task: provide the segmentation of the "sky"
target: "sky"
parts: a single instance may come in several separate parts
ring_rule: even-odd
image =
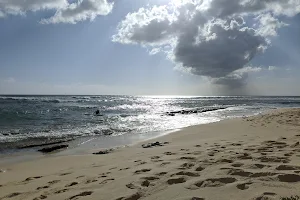
[[[46,94],[89,95],[116,94],[141,95],[300,95],[300,0],[42,0],[0,0],[0,94]]]

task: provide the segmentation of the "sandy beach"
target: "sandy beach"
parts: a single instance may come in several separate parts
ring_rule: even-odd
[[[41,159],[14,164],[0,165],[0,200],[35,200],[42,199],[57,200],[61,199],[124,200],[135,200],[139,199],[152,200],[168,199],[177,200],[213,200],[252,199],[256,200],[279,199],[300,199],[296,195],[300,195],[300,109],[281,109],[267,114],[244,118],[226,120],[205,125],[193,126],[168,135],[128,147],[117,149],[106,155],[92,155],[100,149],[94,149],[85,155],[71,156],[46,156]],[[142,144],[153,143],[150,148],[143,148]],[[157,140],[160,145],[154,145]]]

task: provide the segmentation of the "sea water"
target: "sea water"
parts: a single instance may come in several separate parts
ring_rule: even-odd
[[[206,97],[200,96],[107,96],[0,96],[0,152],[19,148],[24,146],[47,141],[54,141],[57,139],[76,139],[81,142],[77,144],[84,144],[93,140],[95,144],[101,141],[115,140],[112,138],[121,138],[121,144],[134,140],[133,138],[145,139],[164,132],[194,125],[215,122],[224,119],[258,114],[267,110],[272,109],[286,107],[300,107],[300,97],[267,97],[245,96],[211,96]],[[95,110],[99,110],[99,115],[95,114]],[[167,114],[173,112],[177,113],[173,115]],[[180,111],[192,111],[185,113]]]

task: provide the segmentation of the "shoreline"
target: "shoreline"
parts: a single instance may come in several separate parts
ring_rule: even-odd
[[[16,164],[22,162],[31,161],[37,159],[41,159],[49,157],[65,156],[78,155],[85,155],[93,153],[94,151],[115,148],[123,148],[127,146],[133,146],[145,142],[154,140],[165,136],[171,134],[178,132],[190,127],[195,127],[209,124],[216,123],[226,120],[239,119],[239,118],[248,117],[259,115],[263,113],[268,113],[274,110],[274,108],[262,112],[249,115],[245,116],[236,116],[226,117],[217,121],[214,121],[206,123],[202,123],[198,124],[170,130],[149,132],[142,134],[135,134],[127,135],[127,134],[116,136],[111,137],[109,136],[105,137],[101,137],[89,136],[76,138],[67,142],[63,142],[60,144],[68,144],[69,148],[58,151],[52,153],[44,154],[37,150],[51,145],[42,145],[37,147],[16,149],[18,151],[13,151],[13,150],[8,153],[4,153],[0,154],[0,167],[7,164]],[[106,140],[108,140],[108,146]]]
[[[65,142],[57,143],[60,144],[65,144],[69,145],[69,148],[58,151],[52,153],[44,154],[37,150],[45,147],[49,147],[54,145],[37,145],[37,147],[26,148],[22,148],[8,151],[0,154],[0,167],[6,164],[14,164],[42,158],[47,157],[65,156],[74,155],[83,155],[90,154],[94,151],[113,148],[122,148],[128,146],[132,146],[138,144],[156,139],[176,132],[181,131],[187,128],[195,126],[200,126],[208,124],[220,122],[221,121],[239,118],[243,118],[240,116],[232,116],[230,117],[226,116],[226,117],[217,121],[207,122],[175,129],[173,129],[162,131],[156,131],[140,134],[127,134],[116,136],[106,136],[102,137],[90,136],[81,137]],[[249,114],[248,117],[258,115],[262,113]],[[263,112],[269,112],[275,108],[273,108]],[[62,141],[65,139],[61,139]]]
[[[226,200],[233,199],[279,199],[296,195],[300,196],[300,108],[279,109],[272,112],[249,117],[224,120],[213,123],[188,127],[168,135],[119,149],[105,155],[73,155],[46,157],[33,161],[29,161],[5,166],[6,172],[0,174],[0,199],[69,199],[126,200],[139,199],[146,200],[165,199],[186,200],[199,199],[212,200],[222,199]],[[158,141],[163,145],[150,148],[143,148],[140,144]]]

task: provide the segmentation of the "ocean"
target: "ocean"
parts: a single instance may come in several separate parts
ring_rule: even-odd
[[[0,153],[9,150],[21,148],[27,145],[31,145],[65,139],[66,140],[82,138],[112,138],[122,136],[122,138],[130,137],[138,135],[146,138],[154,133],[162,133],[193,125],[209,123],[219,121],[228,118],[255,115],[268,110],[285,107],[300,107],[300,97],[273,97],[239,96],[213,96],[209,97],[195,96],[118,96],[103,95],[105,96],[0,96]],[[99,114],[94,113],[99,109]]]

